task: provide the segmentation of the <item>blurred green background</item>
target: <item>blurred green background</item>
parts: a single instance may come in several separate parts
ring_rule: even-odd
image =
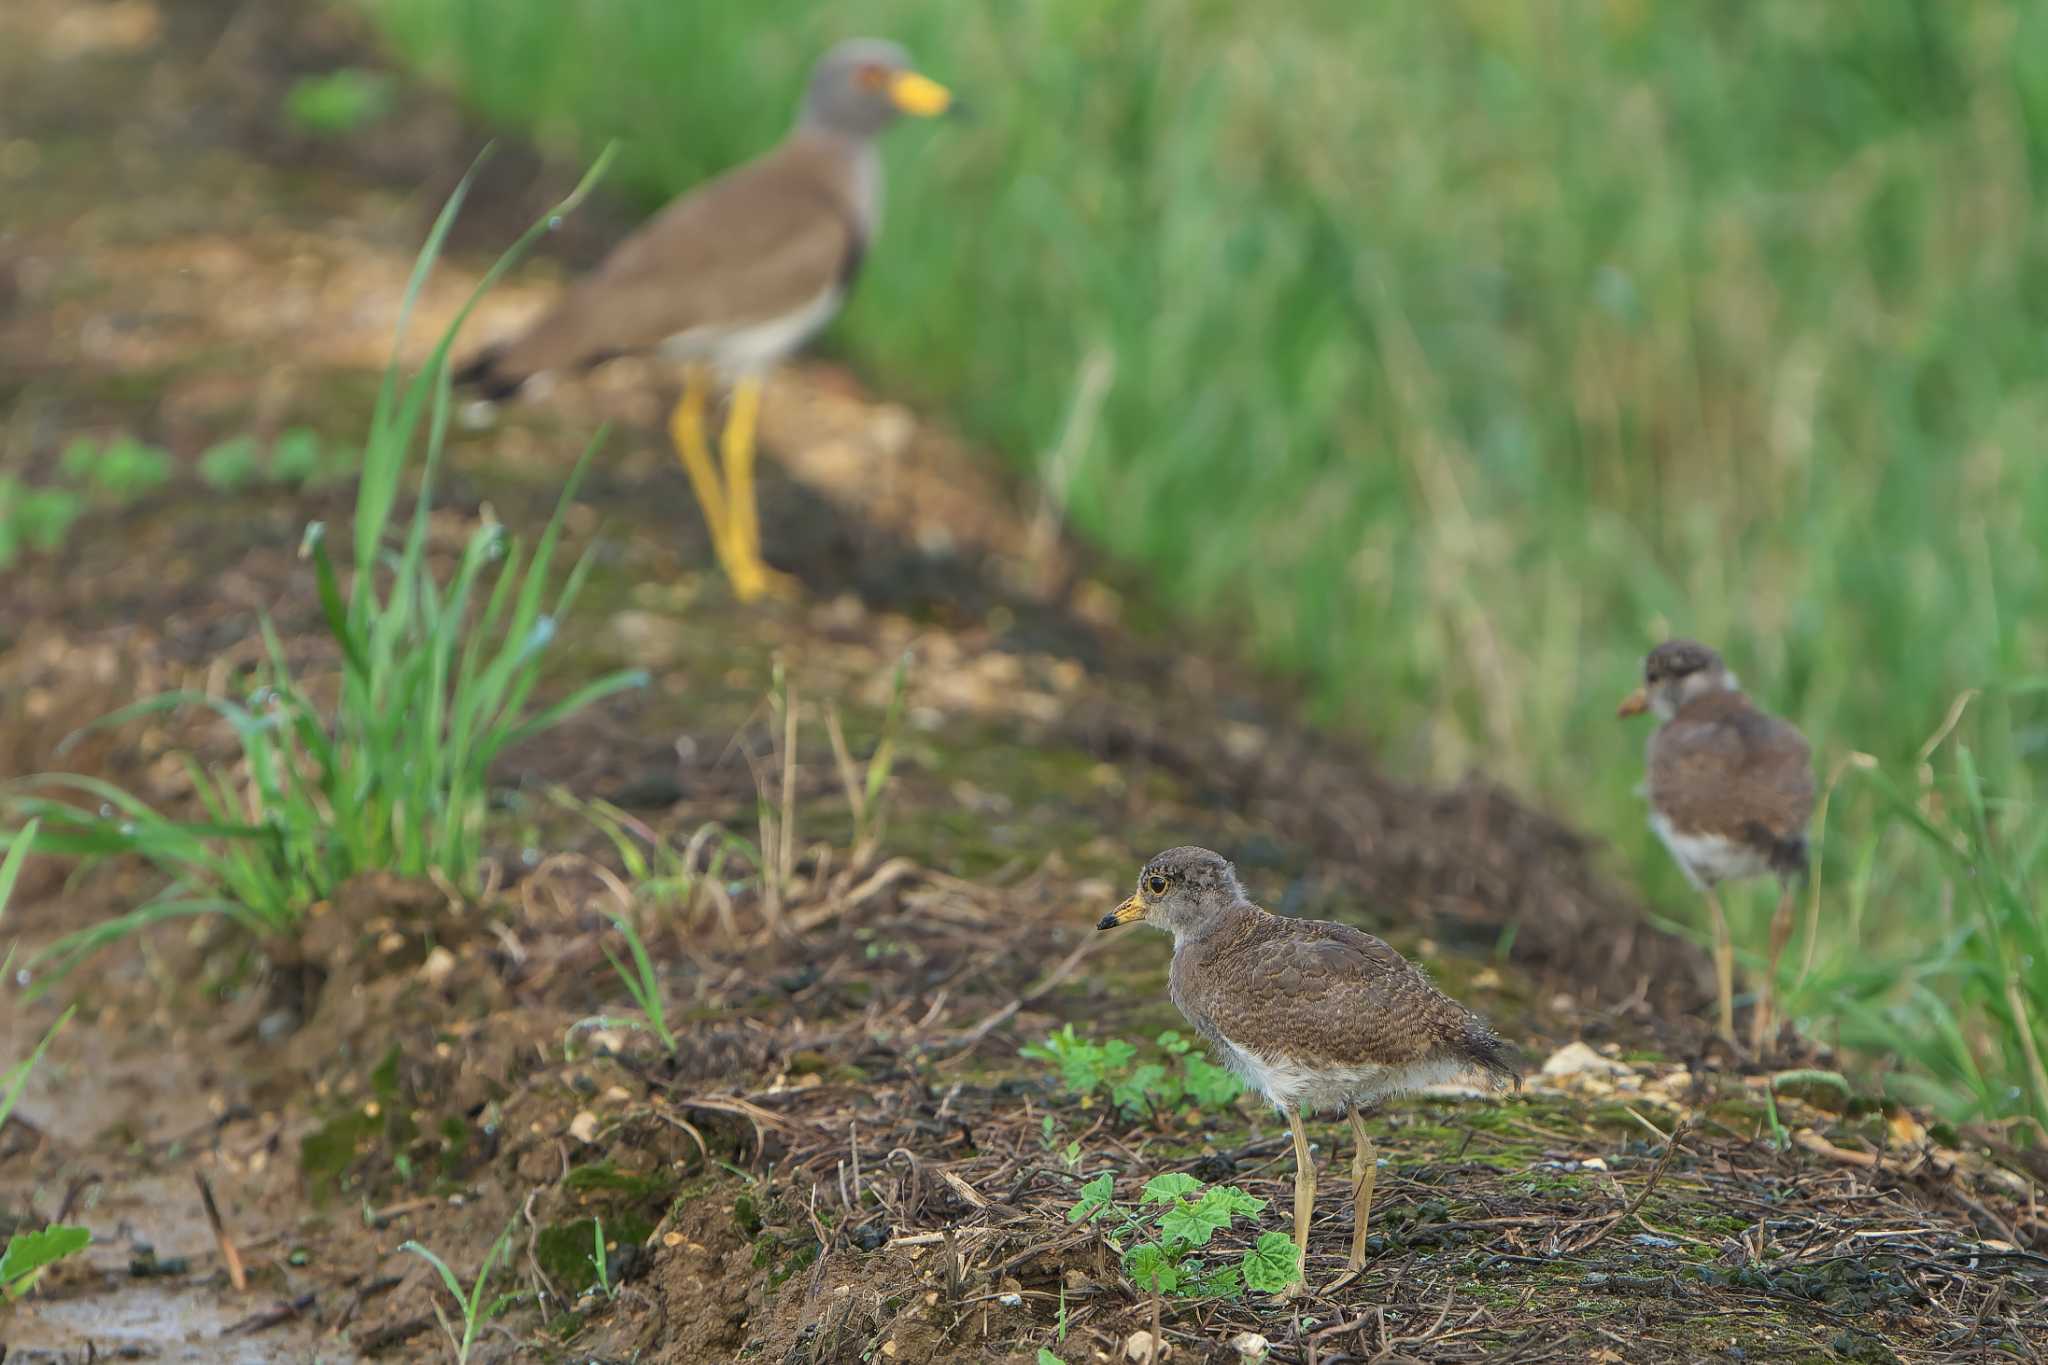
[[[1830,802],[1818,942],[1788,954],[1788,1003],[1820,1036],[1916,1063],[1908,1087],[1955,1113],[2048,1113],[2038,1049],[2048,1011],[2048,939],[2038,885],[2047,662],[2048,241],[2041,213],[2048,134],[2048,7],[2009,0],[1718,3],[1303,0],[1284,6],[1181,0],[677,4],[670,0],[366,0],[400,53],[493,117],[569,154],[624,137],[623,181],[651,205],[779,137],[811,61],[832,39],[892,35],[976,107],[975,121],[893,133],[886,231],[833,342],[890,391],[940,410],[1050,483],[1079,532],[1145,571],[1167,601],[1240,640],[1247,657],[1310,679],[1320,720],[1369,735],[1395,771],[1449,778],[1477,766],[1617,844],[1615,867],[1669,917],[1696,925],[1700,910],[1644,827],[1637,786],[1644,731],[1612,719],[1648,645],[1671,631],[1718,643],[1761,701],[1806,728],[1824,777],[1845,754],[1869,753]],[[1757,944],[1771,893],[1730,901],[1744,942]],[[1939,746],[1923,754],[1960,692],[1988,687]],[[1048,458],[1070,421],[1089,437],[1059,469]]]

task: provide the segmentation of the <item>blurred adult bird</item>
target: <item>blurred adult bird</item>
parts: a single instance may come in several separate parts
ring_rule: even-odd
[[[1518,1080],[1509,1049],[1482,1018],[1436,989],[1422,972],[1379,938],[1344,924],[1271,914],[1250,901],[1230,862],[1204,847],[1176,847],[1155,855],[1140,873],[1134,893],[1097,923],[1100,931],[1139,919],[1174,936],[1169,995],[1190,1024],[1215,1047],[1224,1063],[1280,1110],[1291,1128],[1296,1164],[1295,1223],[1298,1285],[1306,1273],[1307,1243],[1317,1181],[1303,1125],[1303,1113],[1346,1112],[1356,1139],[1353,1164],[1354,1228],[1343,1284],[1361,1270],[1378,1156],[1364,1124],[1364,1111],[1390,1095],[1475,1071],[1497,1084]]]
[[[1620,703],[1619,717],[1651,712],[1663,722],[1647,741],[1647,791],[1651,825],[1691,883],[1707,900],[1713,923],[1719,1034],[1733,1043],[1733,949],[1726,917],[1715,889],[1720,882],[1771,874],[1780,881],[1780,899],[1771,925],[1769,965],[1751,1021],[1751,1048],[1760,1050],[1770,1027],[1779,962],[1791,929],[1795,883],[1808,869],[1806,828],[1814,807],[1815,789],[1808,743],[1795,727],[1753,705],[1717,651],[1691,640],[1673,639],[1657,646],[1644,658],[1644,684]]]
[[[875,139],[902,115],[933,117],[953,106],[948,90],[915,71],[901,46],[872,38],[842,41],[816,62],[790,133],[770,151],[689,191],[634,233],[522,334],[486,348],[456,374],[456,382],[504,399],[550,371],[589,368],[618,356],[653,352],[685,363],[685,387],[670,419],[670,436],[703,511],[717,557],[740,601],[796,593],[796,580],[767,567],[761,557],[754,475],[756,426],[763,375],[823,328],[838,312],[880,227],[884,172]],[[730,403],[721,439],[722,467],[714,463],[704,425],[713,380],[730,385]]]

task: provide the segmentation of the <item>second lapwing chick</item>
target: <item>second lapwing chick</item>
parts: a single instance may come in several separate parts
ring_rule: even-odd
[[[1751,1048],[1762,1049],[1770,1025],[1779,960],[1791,929],[1794,891],[1808,864],[1806,831],[1816,799],[1809,744],[1793,725],[1755,706],[1716,650],[1691,640],[1673,639],[1657,646],[1644,659],[1643,685],[1621,702],[1619,716],[1653,713],[1661,722],[1646,744],[1647,794],[1652,828],[1709,906],[1714,934],[1719,1034],[1733,1043],[1733,950],[1727,920],[1715,888],[1722,882],[1771,875],[1780,882],[1780,899],[1772,922],[1769,966],[1751,1020]]]

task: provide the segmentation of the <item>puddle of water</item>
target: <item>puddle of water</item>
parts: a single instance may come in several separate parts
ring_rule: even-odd
[[[82,1362],[94,1351],[99,1359],[121,1358],[124,1352],[164,1365],[263,1365],[284,1360],[347,1365],[362,1358],[323,1334],[317,1324],[285,1325],[247,1336],[222,1337],[222,1330],[267,1306],[259,1300],[228,1302],[212,1289],[159,1284],[127,1287],[103,1294],[22,1303],[6,1328],[8,1362]]]

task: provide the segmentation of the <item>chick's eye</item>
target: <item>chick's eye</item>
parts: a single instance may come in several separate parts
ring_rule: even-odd
[[[1149,892],[1156,896],[1164,894],[1167,888],[1166,878],[1156,874],[1147,879],[1146,885]]]
[[[856,83],[867,90],[879,90],[888,83],[888,71],[881,65],[870,63],[858,67],[854,73]]]

